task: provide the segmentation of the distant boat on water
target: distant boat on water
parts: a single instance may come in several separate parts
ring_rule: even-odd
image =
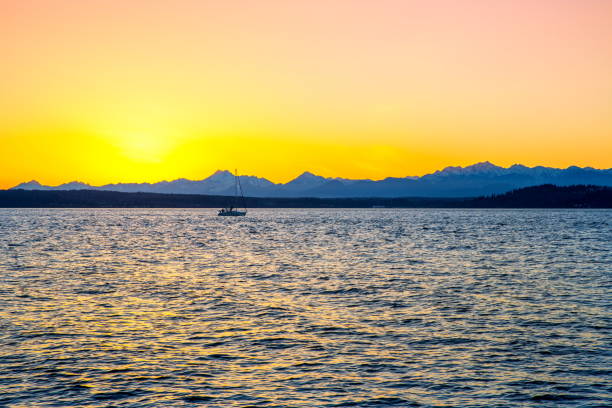
[[[245,200],[237,171],[236,169],[235,174],[235,178],[234,195],[231,202],[229,206],[223,208],[218,211],[218,216],[246,216],[247,212]],[[242,202],[242,207],[245,211],[240,211],[238,206],[239,194]]]

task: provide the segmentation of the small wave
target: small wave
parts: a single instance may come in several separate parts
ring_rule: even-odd
[[[229,354],[221,353],[217,353],[213,354],[210,354],[206,356],[202,357],[202,359],[212,360],[229,361],[240,359],[240,357],[234,356]]]
[[[215,399],[216,398],[211,396],[205,395],[192,395],[188,396],[182,397],[182,400],[189,403],[196,403],[207,402],[211,401]]]
[[[370,407],[391,406],[414,407],[421,407],[422,405],[414,401],[412,401],[399,397],[382,397],[378,398],[374,398],[365,400],[349,401],[344,402],[337,404],[331,406],[335,407]]]
[[[339,295],[361,294],[369,293],[371,292],[367,290],[362,288],[352,287],[350,288],[343,288],[335,289],[323,290],[319,292],[320,294],[325,295],[336,295],[341,294]]]
[[[114,400],[125,399],[142,395],[148,392],[141,390],[132,390],[130,391],[123,391],[107,392],[103,392],[95,393],[91,394],[91,398],[95,400],[105,401],[110,400]]]
[[[543,402],[548,401],[552,402],[569,401],[580,400],[584,398],[583,396],[574,395],[570,394],[538,394],[531,397],[531,400],[537,402]]]

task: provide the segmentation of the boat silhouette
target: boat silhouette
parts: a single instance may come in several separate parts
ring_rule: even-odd
[[[235,176],[234,195],[231,202],[229,206],[223,208],[218,211],[218,216],[246,216],[247,212],[245,200],[239,178],[237,170],[235,170]],[[240,193],[241,200],[244,211],[241,211],[238,206],[238,193]]]

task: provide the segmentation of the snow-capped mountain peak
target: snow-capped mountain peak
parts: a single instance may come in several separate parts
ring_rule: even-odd
[[[454,176],[488,175],[492,176],[499,175],[508,170],[504,168],[495,165],[488,161],[485,161],[464,167],[458,166],[450,166],[428,175],[422,176],[425,178],[434,178]]]
[[[205,179],[205,181],[223,181],[232,180],[233,182],[234,176],[230,171],[226,170],[216,170],[212,175]]]
[[[24,189],[29,190],[40,189],[44,189],[45,187],[35,180],[31,180],[31,181],[21,183],[13,188],[14,189]]]
[[[329,180],[324,177],[319,176],[307,171],[285,184],[284,183],[284,187],[294,190],[296,189],[305,190],[317,187],[323,184]]]

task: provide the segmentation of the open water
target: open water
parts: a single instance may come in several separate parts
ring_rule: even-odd
[[[612,407],[612,282],[612,210],[333,210],[253,210],[244,218],[216,217],[213,210],[103,209],[0,209],[0,407],[479,407]]]

